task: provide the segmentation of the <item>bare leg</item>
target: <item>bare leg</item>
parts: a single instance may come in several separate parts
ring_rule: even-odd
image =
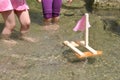
[[[53,17],[53,22],[54,30],[58,30],[60,26],[59,25],[59,16],[55,17]]]
[[[2,16],[5,22],[5,26],[2,32],[2,36],[1,36],[4,42],[7,42],[9,44],[16,44],[16,41],[10,39],[10,36],[15,26],[15,22],[14,11],[11,10],[9,11],[2,12]]]
[[[30,26],[30,19],[28,10],[23,10],[25,11],[16,11],[16,14],[20,22],[21,26],[20,33],[21,31],[21,39],[31,42],[36,42],[35,39],[31,38],[32,37],[27,37],[27,34],[29,30]]]
[[[30,25],[30,19],[29,14],[27,10],[23,11],[15,11],[16,14],[20,22],[21,26],[20,32],[23,34],[28,32]]]
[[[44,24],[46,25],[50,25],[51,24],[52,18],[47,18],[49,19],[44,19]]]
[[[2,12],[2,16],[5,22],[5,26],[2,32],[2,35],[11,35],[13,28],[14,30],[15,25],[15,21],[14,12],[12,11],[4,11],[6,12]],[[8,38],[9,38],[9,37],[8,36]]]
[[[59,16],[57,17],[53,17],[53,24],[58,24],[59,20]]]

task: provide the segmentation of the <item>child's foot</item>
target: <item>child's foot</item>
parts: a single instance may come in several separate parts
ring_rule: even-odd
[[[60,26],[57,24],[53,24],[53,30],[58,30]]]
[[[2,39],[2,41],[8,45],[13,46],[17,44],[18,43],[14,40],[10,39]]]
[[[43,28],[43,30],[49,31],[54,30],[58,30],[59,29],[59,25],[55,24],[51,25],[45,25]]]
[[[34,42],[32,43],[37,42],[37,40],[33,38],[25,36],[22,36],[20,39],[30,42]]]
[[[44,26],[43,26],[42,30],[44,30],[49,31],[50,29],[50,25],[46,25]]]
[[[16,41],[11,39],[10,36],[10,34],[1,34],[1,36],[0,36],[2,41],[8,45],[13,46],[17,44],[17,42]]]

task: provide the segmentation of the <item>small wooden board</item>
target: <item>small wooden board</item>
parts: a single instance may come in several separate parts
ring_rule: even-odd
[[[77,57],[81,59],[89,57],[97,56],[102,55],[102,51],[97,51],[97,54],[93,54],[92,52],[82,52],[86,55],[82,56],[80,54],[76,53],[74,53]]]

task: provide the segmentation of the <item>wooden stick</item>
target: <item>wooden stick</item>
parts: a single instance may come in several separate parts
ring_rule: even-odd
[[[85,54],[75,47],[71,44],[70,45],[69,41],[64,41],[64,44],[71,48],[71,49],[77,53],[82,56],[85,56]]]
[[[86,18],[85,29],[85,46],[88,46],[89,42],[89,33],[88,27],[87,23],[88,25],[88,20],[89,16],[88,13],[85,13]]]
[[[90,47],[89,44],[89,29],[88,25],[89,21],[89,17],[88,13],[85,13],[86,18],[85,31],[85,47],[94,54],[97,54],[97,51]]]
[[[98,54],[96,53],[98,52],[89,46],[85,46],[86,48],[94,54]]]

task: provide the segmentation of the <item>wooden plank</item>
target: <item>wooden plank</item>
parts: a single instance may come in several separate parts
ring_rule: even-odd
[[[97,54],[93,54],[92,52],[82,52],[86,55],[82,56],[77,53],[74,53],[77,57],[81,59],[89,57],[97,56],[102,55],[102,51],[97,51]]]

